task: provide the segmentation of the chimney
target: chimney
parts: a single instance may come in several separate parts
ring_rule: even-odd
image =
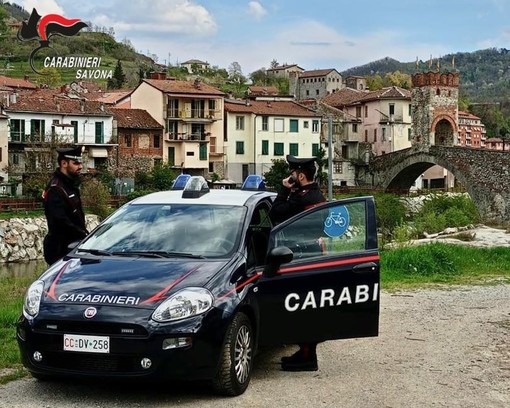
[[[196,78],[194,81],[193,86],[198,89],[202,88],[201,87],[201,82],[199,78]]]
[[[100,102],[100,109],[103,113],[105,111],[105,107],[103,102]]]
[[[168,79],[166,77],[166,73],[164,72],[151,72],[150,75],[150,79],[164,80]]]
[[[60,102],[57,98],[56,102],[56,106],[57,112],[60,112],[61,108]]]
[[[85,101],[82,99],[80,99],[80,111],[83,112],[84,112],[85,105]]]

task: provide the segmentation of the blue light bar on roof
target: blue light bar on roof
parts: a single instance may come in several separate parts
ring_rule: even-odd
[[[207,182],[203,176],[191,176],[185,186],[183,191],[182,198],[197,198],[209,192],[209,187]]]
[[[191,175],[187,174],[180,174],[175,180],[173,184],[171,189],[174,190],[184,190],[186,184],[191,177]]]
[[[258,175],[249,175],[245,180],[241,188],[241,190],[262,191],[266,190],[265,189],[265,183],[262,177]]]

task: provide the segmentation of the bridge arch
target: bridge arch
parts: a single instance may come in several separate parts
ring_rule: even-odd
[[[430,146],[425,149],[410,148],[375,157],[369,164],[369,171],[372,178],[371,182],[374,187],[382,188],[386,191],[408,191],[416,179],[426,170],[434,165],[438,165],[450,171],[463,186],[477,207],[484,221],[489,221],[501,224],[510,221],[510,190],[508,186],[510,182],[510,153],[499,151],[491,151],[461,147]]]

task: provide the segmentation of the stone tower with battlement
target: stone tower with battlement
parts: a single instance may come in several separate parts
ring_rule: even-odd
[[[459,85],[459,72],[426,72],[424,73],[416,73],[412,75],[411,106],[412,104],[412,145],[418,147],[427,147],[433,145],[453,146],[457,144],[458,136],[458,107]]]

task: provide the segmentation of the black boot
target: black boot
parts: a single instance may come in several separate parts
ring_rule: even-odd
[[[318,364],[316,352],[316,343],[309,343],[300,345],[300,349],[290,357],[286,357],[282,358],[282,370],[287,371],[318,371]]]

